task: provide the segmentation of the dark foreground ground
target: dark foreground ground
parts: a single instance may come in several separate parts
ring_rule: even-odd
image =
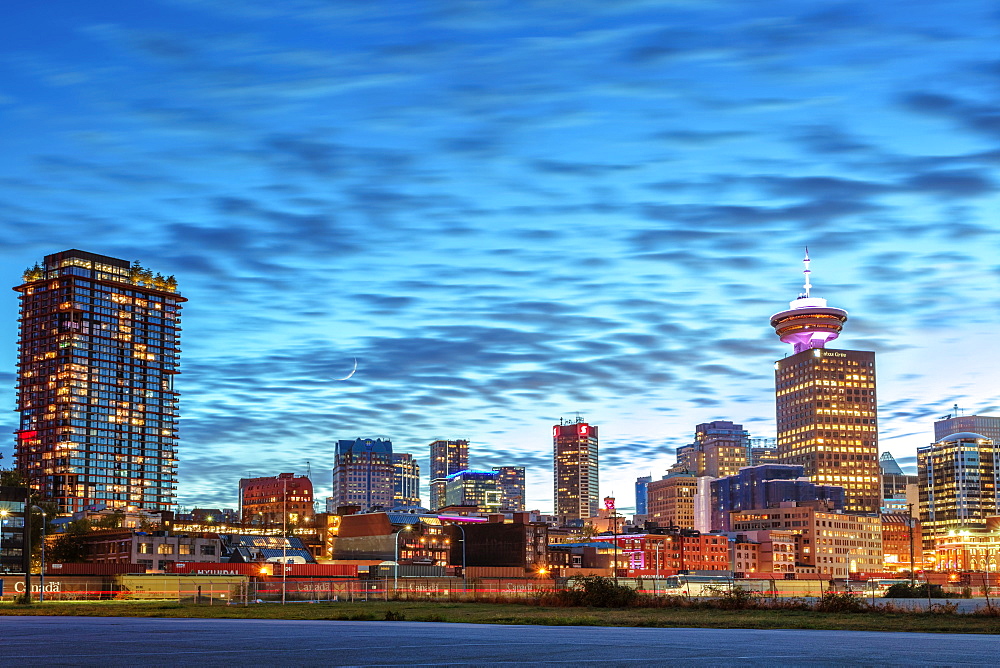
[[[991,635],[857,632],[849,631],[512,626],[415,622],[368,622],[232,619],[182,619],[5,616],[2,620],[4,627],[0,666],[181,666],[230,665],[285,666],[419,666],[590,665],[613,666],[660,665],[762,665],[775,666],[818,665],[910,666],[919,665],[976,666],[995,665],[1000,654],[1000,637]]]

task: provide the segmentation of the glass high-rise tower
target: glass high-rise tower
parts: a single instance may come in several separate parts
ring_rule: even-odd
[[[17,409],[21,416],[15,444],[16,465],[40,499],[56,502],[61,512],[72,512],[100,504],[113,508],[173,509],[176,493],[177,394],[173,380],[178,368],[181,298],[173,277],[162,277],[136,263],[78,250],[69,250],[47,256],[24,273],[24,282],[13,289],[20,293],[19,346]]]
[[[449,475],[469,469],[469,441],[464,439],[450,440],[441,439],[433,441],[430,445],[430,510],[434,511],[446,505],[447,480]]]
[[[598,427],[585,422],[578,416],[575,421],[562,421],[553,427],[554,479],[554,511],[561,523],[597,517],[599,500],[598,445]]]

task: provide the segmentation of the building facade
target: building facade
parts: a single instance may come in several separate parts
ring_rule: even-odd
[[[393,453],[394,479],[393,486],[394,490],[392,507],[420,507],[421,503],[420,492],[420,476],[419,463],[410,453]]]
[[[240,520],[245,525],[252,525],[264,527],[278,527],[290,525],[302,525],[311,521],[314,515],[313,500],[313,487],[309,478],[288,473],[282,473],[277,476],[240,479],[239,486]],[[221,513],[209,515],[216,521],[221,521]]]
[[[562,421],[553,427],[554,473],[554,499],[555,513],[563,524],[598,516],[599,500],[598,457],[598,426],[589,424],[578,417],[572,421]]]
[[[0,573],[24,572],[29,554],[24,548],[24,527],[25,489],[20,487],[0,486]]]
[[[392,442],[387,439],[365,439],[360,438],[353,440],[341,440],[337,442],[335,452],[335,463],[333,471],[332,507],[358,506],[365,512],[391,508],[393,503],[395,468],[393,462]]]
[[[498,466],[491,469],[498,474],[498,482],[501,494],[501,510],[511,512],[521,512],[525,510],[525,467],[511,466]]]
[[[711,481],[711,529],[719,531],[731,531],[731,513],[744,510],[776,507],[783,502],[816,501],[825,500],[830,511],[843,511],[845,499],[844,489],[836,486],[817,485],[804,478],[804,469],[800,465],[764,464],[757,466],[743,468],[735,475]]]
[[[837,578],[846,578],[850,575],[881,572],[883,567],[883,554],[880,517],[828,512],[812,505],[789,502],[778,508],[750,510],[734,513],[732,517],[733,531],[738,533],[775,529],[791,531],[797,535],[796,552],[796,570],[827,575]]]
[[[71,513],[99,504],[120,508],[173,509],[176,491],[178,394],[173,387],[178,368],[181,298],[172,277],[163,277],[129,261],[77,250],[69,250],[46,256],[43,263],[28,269],[17,290],[20,300],[17,406],[20,416],[15,445],[16,466],[40,499],[55,502],[63,513]]]
[[[934,422],[935,442],[940,441],[946,437],[960,432],[969,432],[981,435],[991,440],[995,443],[1000,443],[1000,417],[980,415],[961,416],[957,415],[950,415],[940,420]]]
[[[468,470],[451,474],[446,480],[446,506],[475,506],[480,512],[499,512],[501,508],[501,492],[498,473],[494,471],[485,471]]]
[[[436,440],[430,444],[430,510],[434,511],[446,505],[445,501],[447,481],[447,476],[469,468],[469,441],[462,439],[456,440]]]
[[[695,528],[695,499],[699,477],[689,473],[670,474],[661,480],[650,482],[647,487],[648,519],[662,527],[673,527],[692,530]]]
[[[993,441],[979,434],[968,432],[950,434],[934,444],[919,448],[917,452],[920,517],[925,551],[934,550],[934,538],[958,531],[986,531],[987,517],[1000,514],[997,487],[1000,483],[997,447]]]

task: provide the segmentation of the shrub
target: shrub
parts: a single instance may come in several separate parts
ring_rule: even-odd
[[[714,599],[708,602],[711,607],[715,608],[736,610],[755,609],[761,607],[762,593],[738,586],[723,588],[710,588]]]
[[[924,584],[912,586],[908,583],[897,583],[888,588],[885,594],[885,598],[946,598],[945,594],[941,585],[930,584],[930,594],[928,597],[928,584]]]
[[[610,578],[599,576],[586,576],[577,580],[573,588],[556,592],[556,596],[568,605],[608,608],[620,608],[632,606],[639,600],[639,593],[630,587],[619,584]]]
[[[848,613],[867,612],[870,608],[869,604],[863,599],[858,597],[849,592],[843,592],[827,591],[815,605],[815,610],[823,612]]]
[[[386,610],[384,618],[385,621],[405,621],[405,614],[401,612],[398,612],[390,610]]]

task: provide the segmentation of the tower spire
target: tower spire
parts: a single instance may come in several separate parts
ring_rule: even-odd
[[[810,261],[808,249],[808,245],[805,248],[805,254],[803,262],[804,264],[804,268],[803,272],[805,281],[804,280],[805,297],[810,299],[810,292],[811,288],[810,277],[811,272],[810,267]]]

